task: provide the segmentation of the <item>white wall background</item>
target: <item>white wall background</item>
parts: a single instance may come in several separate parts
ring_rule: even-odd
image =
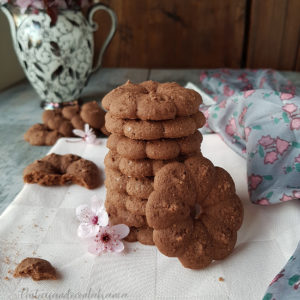
[[[5,15],[4,15],[0,9],[0,90],[4,89],[17,82],[23,79],[25,76],[18,61],[13,48],[11,38],[9,25]]]

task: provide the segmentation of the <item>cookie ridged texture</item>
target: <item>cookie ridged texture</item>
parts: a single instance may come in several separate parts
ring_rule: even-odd
[[[183,138],[173,139],[163,139],[150,141],[140,140],[134,140],[129,138],[122,135],[113,134],[108,138],[107,143],[107,147],[111,150],[117,153],[123,157],[130,159],[141,159],[148,158],[156,160],[162,160],[173,159],[181,155],[187,155],[191,153],[194,153],[199,150],[203,138],[200,132],[196,131],[195,133],[189,136]]]
[[[35,183],[46,186],[63,185],[72,183],[77,184],[89,189],[94,189],[100,185],[100,173],[98,168],[92,161],[86,160],[77,155],[67,154],[66,155],[50,154],[43,158],[34,162],[26,167],[23,173],[23,178],[25,183]]]
[[[107,168],[118,170],[123,174],[127,176],[140,178],[145,177],[154,177],[158,170],[159,170],[165,165],[171,162],[178,161],[183,161],[190,156],[195,155],[195,153],[191,153],[190,155],[180,156],[175,159],[169,160],[156,160],[146,159],[132,160],[121,156],[117,153],[110,150],[106,156],[105,155],[104,163]],[[199,151],[200,153],[200,148]]]
[[[157,121],[174,119],[178,117],[184,117],[189,116],[197,112],[202,101],[201,96],[193,90],[182,87],[174,82],[164,83],[160,83],[152,81],[147,81],[140,84],[134,84],[129,81],[113,90],[104,97],[102,101],[103,107],[112,113],[115,117],[123,119],[129,119],[152,120]]]
[[[143,244],[148,245],[154,245],[153,238],[153,228],[149,227],[147,223],[145,215],[145,211],[147,200],[148,199],[144,199],[129,195],[125,192],[119,192],[111,189],[107,186],[107,194],[105,204],[106,209],[109,215],[110,221],[112,225],[123,223],[130,227],[130,233],[126,240],[130,242],[134,242],[138,241]]]
[[[197,129],[202,127],[205,123],[205,118],[203,114],[199,111],[194,114],[190,116],[184,117],[178,117],[172,120],[158,121],[150,121],[123,119],[115,117],[110,111],[105,115],[105,124],[106,128],[109,132],[125,136],[131,139],[138,140],[156,140],[166,138],[181,138],[186,137],[195,133]]]
[[[145,214],[145,212],[138,214],[132,212],[128,209],[126,204],[132,197],[125,193],[121,193],[108,189],[107,190],[105,205],[106,210],[109,215],[110,221],[113,225],[116,224],[125,224],[130,227],[142,227],[147,225]]]
[[[140,227],[138,228],[134,227],[130,227],[130,231],[129,235],[125,238],[126,241],[131,242],[135,242],[137,241],[145,245],[154,245],[153,236],[153,229],[148,226],[143,226],[145,227]]]
[[[165,165],[157,172],[154,181],[154,191],[150,194],[146,207],[146,216],[148,225],[154,229],[153,235],[154,243],[164,255],[178,257],[184,267],[195,269],[205,268],[214,260],[223,259],[232,252],[236,242],[237,232],[243,221],[243,208],[240,200],[236,194],[232,177],[223,169],[215,166],[207,159],[201,156],[193,156],[181,163],[176,162]]]
[[[122,193],[126,193],[131,196],[147,199],[153,190],[153,178],[146,178],[148,177],[141,178],[129,177],[123,174],[117,169],[106,168],[105,171],[106,175],[105,184],[106,188],[118,192]]]

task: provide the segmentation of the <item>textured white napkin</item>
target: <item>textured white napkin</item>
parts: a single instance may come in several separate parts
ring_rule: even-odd
[[[90,191],[76,185],[65,187],[43,187],[36,185],[26,185],[13,202],[0,217],[0,299],[79,299],[237,299],[261,299],[269,283],[295,250],[300,234],[299,216],[300,212],[299,202],[290,202],[270,207],[256,206],[250,203],[248,199],[246,181],[246,162],[224,144],[217,135],[206,135],[201,147],[204,155],[213,161],[216,165],[224,167],[234,178],[238,193],[244,202],[245,216],[243,225],[238,235],[238,242],[233,254],[224,260],[213,263],[209,268],[199,271],[184,269],[176,258],[169,258],[162,255],[152,246],[144,246],[138,243],[126,243],[126,253],[119,254],[106,254],[100,257],[96,257],[88,253],[86,245],[76,235],[78,223],[75,216],[75,209],[78,205],[88,202],[91,196],[97,193],[100,197],[105,198],[105,187]],[[16,263],[29,256],[40,257],[49,260],[59,271],[61,279],[56,281],[48,281],[34,282],[30,279],[16,279],[10,274]],[[68,143],[62,138],[50,151],[60,154],[72,153],[80,155],[95,162],[104,173],[103,159],[107,151],[104,139],[101,145],[87,145],[83,143]],[[218,281],[219,277],[223,277],[225,281]]]

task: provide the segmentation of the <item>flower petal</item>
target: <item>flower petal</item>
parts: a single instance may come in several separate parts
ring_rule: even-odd
[[[93,216],[93,212],[92,211],[89,207],[88,205],[81,205],[76,208],[76,215],[80,222],[81,222],[89,223]]]
[[[84,128],[85,134],[88,134],[90,130],[89,125],[90,124],[85,123]]]
[[[73,134],[78,136],[82,138],[86,137],[85,136],[85,132],[81,130],[77,129],[73,129]]]
[[[119,224],[111,227],[110,230],[113,234],[115,239],[122,239],[126,237],[129,234],[130,230],[128,226],[124,224]]]
[[[96,139],[96,135],[92,134],[89,134],[85,139],[86,143],[91,144],[95,144]]]
[[[95,255],[99,255],[98,256],[102,254],[104,251],[104,250],[101,244],[94,243],[90,245],[89,244],[88,251],[91,253]]]
[[[111,248],[110,252],[116,252],[118,253],[123,251],[124,249],[124,245],[122,241],[118,240],[116,240],[115,243],[112,244],[112,248]]]
[[[107,226],[109,222],[109,218],[107,212],[103,210],[104,211],[101,211],[98,215],[98,225],[101,226]]]
[[[91,208],[93,212],[97,215],[100,211],[104,210],[104,200],[103,200],[96,195],[94,195],[91,199]]]
[[[94,225],[89,223],[81,223],[78,228],[77,233],[79,237],[84,238],[95,237],[99,230],[99,226],[98,225]]]

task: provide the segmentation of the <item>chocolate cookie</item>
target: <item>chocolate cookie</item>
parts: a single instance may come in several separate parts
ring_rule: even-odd
[[[237,232],[242,223],[243,215],[243,208],[240,200],[235,192],[235,187],[232,178],[224,169],[215,166],[207,159],[201,156],[194,156],[187,159],[182,163],[174,162],[166,165],[157,172],[154,181],[154,190],[148,198],[146,209],[147,224],[154,229],[153,236],[154,243],[162,253],[168,256],[178,257],[184,267],[195,269],[205,268],[214,260],[223,259],[231,253],[236,242]]]
[[[118,118],[123,119],[157,120],[155,121],[174,119],[178,117],[182,117],[189,116],[197,112],[202,101],[201,96],[196,92],[190,89],[187,89],[174,82],[170,83],[160,83],[152,81],[147,81],[140,84],[134,84],[129,81],[113,90],[104,97],[102,101],[103,107],[111,112],[111,114]]]
[[[106,176],[105,183],[106,188],[120,193],[127,193],[128,195],[140,198],[147,199],[153,190],[153,178],[139,178],[129,177],[121,173],[119,170],[115,169],[106,168],[105,172]]]
[[[106,210],[109,215],[109,218],[112,225],[119,224],[123,223],[130,227],[142,227],[147,225],[145,215],[138,215],[131,212],[127,209],[126,204],[127,200],[131,197],[124,193],[119,193],[111,190],[107,190],[105,205]]]
[[[187,117],[179,117],[175,119],[171,120],[161,121],[149,121],[133,120],[116,118],[111,112],[107,112],[105,116],[105,124],[106,128],[109,132],[127,136],[129,138],[137,140],[155,140],[165,138],[180,138],[188,136],[195,133],[197,129],[202,127],[205,123],[205,118],[203,114],[199,112]]]
[[[154,160],[148,159],[132,160],[122,157],[118,154],[111,151],[109,151],[104,160],[104,163],[107,168],[115,169],[118,170],[125,175],[132,177],[138,177],[136,178],[147,177],[151,177],[155,176],[156,172],[165,165],[171,162],[178,161],[182,161],[191,155],[194,155],[195,153],[185,156],[180,156],[175,159],[171,160]],[[199,151],[200,153],[200,148]]]
[[[130,232],[128,236],[125,239],[126,241],[131,242],[135,242],[137,241],[145,245],[154,245],[153,238],[153,229],[148,226],[144,226],[139,228],[133,227],[130,228]]]
[[[59,108],[55,110],[45,110],[43,113],[42,118],[44,125],[45,125],[51,130],[55,130],[59,132],[62,136],[70,137],[73,136],[73,131],[72,133],[73,127],[70,121],[71,120],[66,119],[62,116],[62,112]]]
[[[105,122],[104,118],[105,114],[104,110],[100,107],[96,101],[90,101],[92,102],[88,102],[83,105],[80,114],[80,116],[84,122],[84,123],[88,123],[89,125],[95,129],[99,129],[99,130],[103,127]]]
[[[24,136],[24,139],[32,145],[39,146],[45,145],[49,146],[55,144],[56,141],[61,137],[63,137],[63,135],[59,133],[59,132],[55,130],[51,130],[46,126],[43,124],[34,124],[33,126],[28,129]]]
[[[84,159],[79,156],[70,154],[63,155],[51,154],[43,158],[34,162],[26,167],[23,173],[23,178],[25,183],[35,183],[46,186],[63,185],[74,183],[90,189],[94,189],[100,185],[100,175],[98,167],[93,162]]]
[[[45,280],[53,280],[57,279],[56,272],[55,268],[46,260],[38,258],[26,258],[20,262],[16,268],[14,273],[14,277],[28,277],[30,276],[34,281]]]
[[[199,151],[202,140],[202,134],[197,130],[194,134],[183,138],[173,139],[165,139],[149,141],[139,140],[134,140],[121,135],[113,134],[108,138],[107,143],[107,147],[111,150],[118,153],[120,155],[129,159],[139,159],[148,158],[158,160],[164,160],[176,158],[180,155],[187,155]]]
[[[73,129],[78,129],[83,130],[85,123],[89,124],[94,130],[102,132],[107,135],[107,133],[104,124],[104,117],[105,113],[95,101],[92,101],[85,104],[81,107],[79,105],[67,106],[62,109],[48,110],[44,110],[42,117],[44,124],[35,124],[24,134],[24,139],[33,145],[52,145],[61,137],[73,137]]]

